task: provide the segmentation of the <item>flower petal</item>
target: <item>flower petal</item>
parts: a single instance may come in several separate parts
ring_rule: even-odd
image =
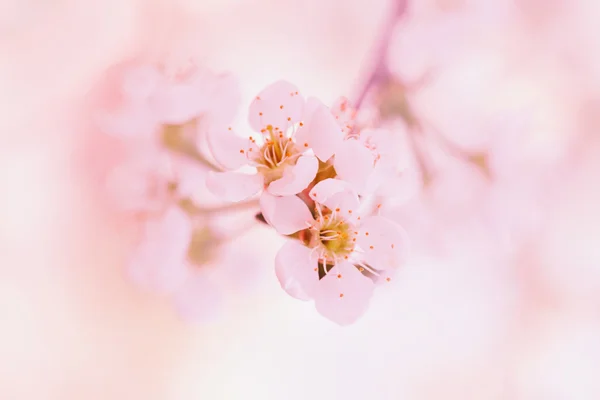
[[[302,300],[310,300],[319,282],[317,259],[311,256],[311,250],[296,241],[288,241],[282,247],[277,254],[275,261],[275,271],[282,288],[292,297]]]
[[[299,128],[295,136],[297,142],[301,145],[306,145],[312,149],[317,157],[322,161],[326,161],[334,154],[338,147],[342,143],[343,137],[343,132],[336,120],[327,107],[323,104],[319,104],[304,125]]]
[[[356,193],[347,182],[337,179],[328,178],[320,182],[311,189],[309,196],[318,203],[322,204],[332,210],[339,208],[341,213],[345,216],[351,217],[355,217],[360,204],[358,196]]]
[[[284,171],[283,177],[275,181],[271,182],[267,189],[272,194],[282,196],[290,196],[301,192],[308,187],[315,177],[319,167],[319,163],[317,158],[313,156],[308,155],[299,157],[296,164],[292,166],[288,166]]]
[[[277,232],[284,235],[288,235],[307,228],[307,223],[313,221],[313,217],[306,204],[299,198],[295,196],[288,196],[282,197],[278,196],[274,196],[264,191],[260,199],[260,204],[262,213],[265,219],[270,225],[274,227]]]
[[[170,124],[179,124],[186,123],[199,116],[208,109],[211,103],[210,90],[211,83],[204,74],[199,73],[195,73],[186,80],[178,82],[169,82],[165,80],[158,88],[150,100],[151,107],[162,122]]]
[[[215,77],[210,91],[207,97],[211,100],[208,105],[207,116],[210,120],[211,126],[227,125],[233,121],[238,110],[241,99],[241,94],[238,81],[232,74],[224,74]]]
[[[195,270],[188,278],[183,286],[174,294],[173,299],[176,310],[185,321],[195,323],[205,323],[214,321],[219,317],[222,307],[222,292],[212,280],[208,272],[200,270]]]
[[[163,77],[156,66],[149,64],[141,64],[139,65],[131,66],[123,70],[122,83],[121,91],[127,99],[136,102],[146,101],[155,91],[159,86]]]
[[[335,169],[339,177],[350,184],[360,195],[366,190],[368,181],[374,169],[374,157],[370,150],[357,140],[351,139],[342,142],[335,153],[334,164]]]
[[[286,81],[281,80],[274,83],[266,87],[252,102],[249,109],[249,123],[254,130],[258,132],[270,125],[274,128],[276,127],[285,132],[289,126],[300,121],[302,115],[304,104],[304,98],[300,95],[296,86]]]
[[[337,265],[328,272],[326,276],[321,279],[314,294],[315,305],[318,312],[327,318],[340,325],[348,325],[353,323],[366,312],[374,289],[374,284],[371,280],[360,273],[355,266],[349,263],[342,263]]]
[[[147,108],[142,105],[137,104],[128,104],[117,110],[101,111],[96,113],[93,118],[96,125],[103,133],[124,139],[128,138],[135,139],[144,139],[153,140],[153,134],[158,130],[159,126],[158,122]]]
[[[215,160],[225,168],[233,170],[248,164],[247,152],[251,147],[254,151],[258,151],[258,146],[247,138],[243,138],[237,135],[230,129],[221,130],[211,129],[207,133],[207,140],[209,148]]]
[[[256,194],[262,189],[263,183],[263,177],[259,174],[246,174],[235,172],[217,172],[209,171],[206,182],[207,187],[213,194],[226,201],[235,202],[244,200]]]
[[[156,292],[171,292],[179,287],[184,282],[188,272],[185,261],[187,251],[191,238],[191,222],[188,216],[178,207],[173,206],[160,218],[148,220],[144,228],[144,235],[141,242],[132,254],[128,267],[129,277],[142,287]]]
[[[361,256],[371,267],[379,270],[399,268],[405,261],[407,256],[409,243],[408,238],[405,232],[399,225],[385,217],[377,216],[373,216],[364,219],[358,230],[357,245],[365,252]]]

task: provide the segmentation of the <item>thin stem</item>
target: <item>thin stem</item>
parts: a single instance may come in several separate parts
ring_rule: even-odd
[[[374,60],[374,65],[372,70],[368,77],[359,91],[357,96],[353,103],[353,107],[357,110],[361,107],[367,95],[373,87],[388,79],[390,73],[387,64],[387,56],[388,50],[394,29],[397,23],[404,14],[406,10],[407,0],[394,0],[393,9],[389,16],[388,20],[384,23],[383,28],[378,39],[373,46],[372,57]]]

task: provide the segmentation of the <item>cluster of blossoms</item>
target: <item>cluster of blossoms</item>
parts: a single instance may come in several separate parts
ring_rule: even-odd
[[[249,108],[249,123],[254,133],[245,137],[238,135],[230,128],[208,130],[208,143],[215,160],[228,170],[221,172],[208,172],[207,187],[217,196],[232,202],[240,202],[259,193],[262,218],[279,233],[291,239],[278,251],[275,263],[276,274],[284,290],[296,299],[314,300],[317,310],[324,316],[342,325],[352,323],[364,313],[376,286],[391,281],[393,273],[403,262],[406,255],[407,238],[400,226],[388,219],[378,215],[380,194],[390,192],[398,182],[397,159],[393,132],[361,128],[355,122],[355,113],[343,98],[330,108],[314,98],[304,99],[295,86],[285,81],[279,81],[269,86],[256,96]]]
[[[230,282],[239,273],[234,266],[237,262],[248,272],[248,262],[223,259],[240,251],[223,251],[223,245],[231,246],[231,235],[218,233],[219,215],[230,210],[260,209],[261,218],[289,240],[276,255],[275,272],[284,290],[296,299],[314,300],[317,310],[324,316],[342,325],[352,323],[364,313],[376,286],[390,282],[395,270],[403,264],[407,246],[406,235],[397,224],[378,214],[383,200],[399,188],[398,143],[392,132],[362,126],[346,100],[341,98],[330,108],[314,98],[305,99],[291,82],[279,81],[266,88],[251,102],[248,121],[253,133],[244,137],[236,134],[230,126],[238,99],[237,87],[232,78],[194,69],[173,75],[152,64],[137,63],[117,69],[115,89],[109,104],[96,113],[96,121],[103,132],[118,138],[128,150],[123,163],[113,170],[109,180],[122,205],[142,217],[141,238],[130,257],[129,274],[140,286],[169,295],[183,315],[195,319],[204,319],[216,310],[215,300],[222,291],[217,281]],[[211,205],[207,207],[207,193],[212,193]],[[211,155],[202,153],[207,146]]]

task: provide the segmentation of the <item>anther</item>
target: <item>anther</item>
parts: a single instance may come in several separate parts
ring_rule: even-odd
[[[243,148],[242,150],[241,148],[240,153],[242,153],[243,155],[244,151]]]
[[[344,294],[342,293],[340,293],[339,297],[342,298],[344,297]]]
[[[282,105],[280,105],[280,109],[283,109],[285,107]]]
[[[368,236],[369,234],[369,232],[365,232],[365,235]]]
[[[304,147],[309,147],[308,143],[305,142],[304,145]]]
[[[373,250],[374,248],[373,244],[372,246],[371,244],[370,249]]]
[[[340,275],[339,273],[337,276],[338,279],[341,279],[342,277],[341,273]]]
[[[339,207],[335,209],[336,212],[340,212],[340,208]]]

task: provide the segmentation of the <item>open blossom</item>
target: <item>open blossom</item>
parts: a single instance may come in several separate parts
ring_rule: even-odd
[[[128,211],[145,211],[161,209],[168,203],[174,183],[181,187],[182,156],[170,151],[166,142],[172,135],[188,136],[193,148],[199,126],[229,123],[235,110],[231,105],[238,101],[239,94],[236,81],[227,75],[216,75],[202,69],[191,69],[185,74],[171,77],[158,65],[140,62],[132,63],[113,68],[100,89],[106,92],[94,112],[95,122],[102,133],[110,135],[119,141],[119,147],[123,149],[122,159],[109,173],[107,179],[108,191],[119,207]]]
[[[365,312],[376,284],[389,282],[394,272],[404,261],[407,245],[407,240],[403,230],[393,222],[383,217],[362,215],[358,196],[346,182],[336,179],[325,179],[310,190],[310,197],[315,203],[314,214],[300,198],[295,196],[281,197],[266,195],[261,198],[266,220],[282,234],[298,233],[302,242],[290,241],[281,248],[276,258],[276,273],[284,290],[294,297],[304,300],[314,299],[317,310],[326,317],[341,325],[353,323]]]
[[[209,322],[219,317],[223,307],[223,301],[230,289],[238,292],[243,289],[248,289],[249,283],[258,272],[255,267],[259,265],[253,253],[238,249],[227,252],[221,246],[222,240],[213,233],[209,226],[199,226],[193,222],[192,218],[177,206],[171,206],[162,213],[150,217],[144,221],[143,230],[139,242],[132,252],[128,264],[128,275],[140,287],[152,292],[167,296],[180,316],[188,322]],[[242,259],[244,268],[240,271],[239,266]]]
[[[305,102],[295,86],[285,81],[279,81],[264,89],[254,100],[250,106],[249,113],[250,126],[258,135],[243,138],[235,134],[230,128],[224,131],[210,130],[208,135],[209,145],[216,160],[229,171],[210,173],[206,184],[217,196],[229,201],[239,201],[254,195],[264,189],[274,195],[294,195],[305,189],[315,179],[319,166],[317,158],[309,152],[308,144],[296,140],[297,129],[303,125],[301,120]],[[251,174],[235,171],[243,167],[253,167],[255,172]]]

